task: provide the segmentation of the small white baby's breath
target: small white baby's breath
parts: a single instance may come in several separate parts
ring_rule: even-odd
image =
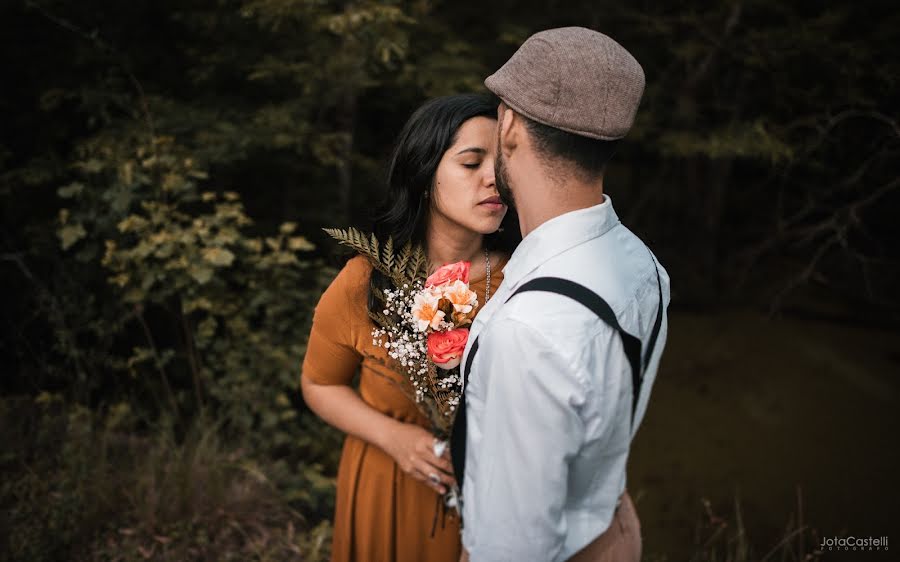
[[[396,361],[405,373],[410,385],[411,397],[418,404],[421,411],[430,417],[437,415],[449,421],[458,407],[461,382],[457,369],[448,371],[435,369],[428,357],[428,335],[434,331],[431,327],[419,332],[416,318],[413,314],[413,305],[417,296],[427,290],[420,280],[412,284],[405,283],[401,288],[385,290],[382,314],[393,322],[389,325],[374,327],[371,333],[374,345],[385,348],[388,357]],[[437,327],[438,332],[457,328],[451,317],[445,317]],[[439,425],[447,423],[431,420]],[[435,391],[441,396],[439,403]]]

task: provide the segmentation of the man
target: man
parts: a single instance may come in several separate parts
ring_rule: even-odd
[[[464,555],[475,561],[640,560],[641,549],[639,524],[631,499],[625,491],[625,471],[631,441],[642,418],[666,338],[670,278],[644,243],[620,222],[603,187],[603,170],[617,143],[631,127],[645,85],[641,66],[623,47],[605,35],[587,29],[571,27],[540,32],[527,40],[504,66],[484,82],[500,98],[496,182],[502,197],[517,208],[523,240],[504,269],[505,280],[473,324],[464,360],[465,396],[452,441],[457,478],[463,482]]]

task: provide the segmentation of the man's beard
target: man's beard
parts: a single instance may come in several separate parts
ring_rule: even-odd
[[[513,192],[510,188],[510,184],[508,174],[502,154],[498,137],[498,145],[495,160],[495,183],[500,199],[510,208],[515,208],[515,204]]]

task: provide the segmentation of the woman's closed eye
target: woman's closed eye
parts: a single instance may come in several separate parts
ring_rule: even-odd
[[[485,157],[488,153],[487,149],[480,147],[468,147],[456,153],[458,160],[463,167],[473,170],[478,169],[483,164]],[[474,158],[474,160],[466,160],[466,158]]]

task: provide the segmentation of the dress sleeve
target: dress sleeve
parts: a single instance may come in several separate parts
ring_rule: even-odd
[[[355,344],[358,327],[354,307],[366,306],[359,293],[367,282],[367,270],[361,262],[362,258],[353,258],[345,266],[322,295],[315,309],[312,325],[302,369],[302,376],[317,384],[332,385],[351,384],[362,357]]]

